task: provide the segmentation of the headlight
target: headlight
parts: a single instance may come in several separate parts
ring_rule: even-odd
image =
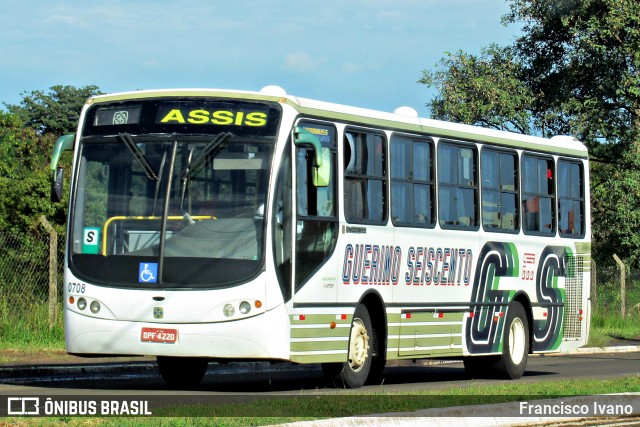
[[[93,314],[97,314],[100,310],[101,307],[99,302],[97,301],[93,301],[90,305],[90,309]]]
[[[231,304],[226,304],[223,309],[223,312],[226,317],[232,317],[235,313],[235,309],[233,305]]]
[[[239,311],[243,314],[247,314],[249,313],[251,309],[251,305],[246,301],[242,301],[239,307]]]
[[[77,306],[79,310],[83,310],[86,308],[87,304],[87,303],[86,299],[81,297],[81,298],[78,299]]]

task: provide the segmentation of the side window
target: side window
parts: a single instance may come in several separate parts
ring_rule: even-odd
[[[442,228],[467,229],[478,229],[478,197],[477,174],[477,152],[475,147],[447,142],[440,142],[438,146],[438,207],[439,223]]]
[[[386,146],[384,136],[376,133],[353,131],[346,131],[344,141],[345,172],[344,177],[344,196],[345,216],[348,222],[355,223],[382,224],[386,222],[386,197],[387,191],[386,162]]]
[[[329,183],[326,187],[314,186],[312,177],[315,163],[315,154],[312,148],[308,148],[301,146],[296,147],[295,155],[296,167],[296,196],[297,200],[296,215],[296,227],[295,246],[296,250],[295,267],[295,291],[299,290],[313,274],[317,269],[321,267],[330,256],[335,248],[338,234],[336,168],[337,163],[336,130],[331,124],[302,121],[297,125],[317,136],[321,143],[322,148],[330,150],[331,171]]]
[[[517,152],[500,151],[492,149],[483,148],[481,156],[482,221],[483,229],[487,231],[517,232],[519,228],[517,166]]]
[[[435,194],[433,159],[433,140],[412,138],[403,136],[393,136],[390,145],[391,202],[391,215],[393,223],[398,226],[427,227],[433,227],[435,223],[435,212],[434,208]]]
[[[580,237],[584,235],[585,231],[584,223],[585,205],[584,175],[583,171],[583,167],[581,163],[563,160],[559,160],[558,165],[558,226],[561,237]]]
[[[552,158],[541,157],[525,154],[522,158],[522,204],[521,208],[523,229],[525,233],[530,234],[551,235],[555,234],[555,205],[554,162]]]

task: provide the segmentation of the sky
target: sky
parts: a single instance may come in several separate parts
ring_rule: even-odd
[[[403,106],[413,107],[422,116],[428,117],[426,104],[436,93],[418,82],[424,70],[434,69],[446,52],[463,51],[476,54],[491,43],[510,44],[518,34],[517,28],[503,26],[499,20],[510,8],[504,0],[185,0],[176,1],[156,0],[30,0],[26,1],[0,0],[0,105],[19,103],[24,92],[49,89],[53,85],[96,85],[105,93],[145,89],[178,88],[206,88],[258,90],[267,85],[277,85],[297,96],[387,111]]]

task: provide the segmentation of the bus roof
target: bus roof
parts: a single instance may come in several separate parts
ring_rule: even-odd
[[[277,86],[268,86],[259,91],[249,91],[218,89],[179,89],[145,90],[99,95],[89,99],[87,103],[96,103],[165,97],[213,97],[271,101],[289,105],[300,113],[309,116],[334,120],[364,126],[370,126],[441,137],[489,143],[527,150],[541,151],[547,153],[584,158],[588,158],[588,150],[584,144],[571,136],[556,136],[549,139],[540,137],[450,122],[418,117],[417,112],[409,107],[401,107],[392,112],[387,112],[303,98],[287,94],[285,90]]]

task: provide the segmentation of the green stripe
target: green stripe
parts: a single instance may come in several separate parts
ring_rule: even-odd
[[[591,242],[576,242],[575,245],[576,250],[576,254],[586,254],[590,255],[591,253]]]
[[[444,126],[438,126],[438,121],[432,121],[432,126],[424,126],[420,124],[386,119],[373,118],[369,116],[302,106],[288,99],[286,103],[302,114],[343,122],[363,124],[391,130],[398,130],[418,133],[430,136],[449,138],[484,143],[495,144],[508,147],[521,148],[553,154],[559,154],[584,158],[588,158],[588,152],[580,142],[576,144],[578,148],[574,149],[568,148],[561,148],[546,139],[534,137],[528,137],[529,141],[524,141],[517,138],[523,136],[505,132],[488,136],[478,134],[478,129],[487,130],[483,128],[470,126],[457,130],[448,129]],[[391,114],[386,112],[368,110],[364,110],[363,114],[376,113]],[[450,123],[443,122],[443,125],[447,125]]]
[[[183,89],[172,91],[165,90],[131,92],[101,95],[90,99],[87,103],[100,103],[153,98],[182,97],[195,97],[218,98],[257,100],[275,102],[279,101],[282,97],[258,93],[246,93],[228,92],[217,90],[195,90]]]
[[[403,324],[400,328],[400,335],[404,336],[407,335],[437,334],[443,334],[460,333],[462,330],[462,324],[452,325],[405,325]]]
[[[502,146],[527,149],[554,154],[574,156],[587,159],[588,155],[586,148],[581,144],[577,143],[575,148],[561,148],[546,139],[534,137],[523,137],[507,132],[494,133],[488,136],[478,134],[478,130],[483,129],[465,125],[462,129],[446,129],[450,125],[445,122],[432,121],[427,125],[418,124],[418,119],[410,118],[394,120],[390,113],[386,112],[362,109],[362,114],[358,114],[353,107],[334,104],[329,104],[330,108],[341,109],[343,112],[315,107],[302,106],[291,98],[284,98],[284,103],[296,109],[299,113],[331,120],[368,125],[385,129],[405,131],[433,136],[484,143],[497,144]],[[280,102],[283,97],[259,93],[239,93],[216,90],[209,91],[201,90],[182,90],[172,91],[161,90],[145,92],[131,92],[124,94],[105,95],[93,98],[87,102],[98,103],[161,97],[210,97]],[[382,114],[390,114],[390,119],[384,119],[369,117],[375,114]],[[346,109],[353,109],[353,112],[347,112]],[[525,142],[521,139],[530,139]]]
[[[336,337],[349,337],[350,328],[339,328],[331,329],[328,327],[323,328],[291,328],[291,338],[295,338]]]
[[[442,337],[414,338],[410,337],[401,337],[398,347],[401,348],[423,347],[444,346],[449,346],[452,344],[456,345],[460,345],[462,341],[461,337],[456,337],[444,336]]]
[[[344,340],[345,341],[317,341],[295,342],[291,342],[291,352],[317,351],[340,350],[346,350],[348,346],[348,341]]]
[[[342,354],[315,355],[291,355],[291,361],[297,363],[326,363],[345,362],[347,357],[347,353]]]
[[[290,315],[290,320],[292,325],[305,325],[326,324],[328,328],[333,321],[337,324],[346,324],[350,325],[352,317],[351,315],[347,315],[345,320],[336,317],[341,315],[338,313],[336,314],[304,314],[306,320],[295,320],[295,315]]]
[[[428,322],[432,323],[451,322],[462,322],[467,314],[470,310],[468,309],[461,310],[460,312],[443,312],[440,318],[437,312],[435,315],[432,311],[421,311],[417,308],[415,312],[410,309],[403,310],[411,314],[411,318],[401,318],[401,314],[391,313],[387,315],[389,323],[397,323],[408,324],[418,322]]]
[[[428,355],[430,357],[441,357],[460,356],[463,354],[462,349],[458,348],[453,349],[439,349],[421,350],[417,350],[403,351],[401,355],[398,355],[396,351],[396,353],[387,352],[387,360],[406,359],[410,359],[418,357],[424,357]]]

